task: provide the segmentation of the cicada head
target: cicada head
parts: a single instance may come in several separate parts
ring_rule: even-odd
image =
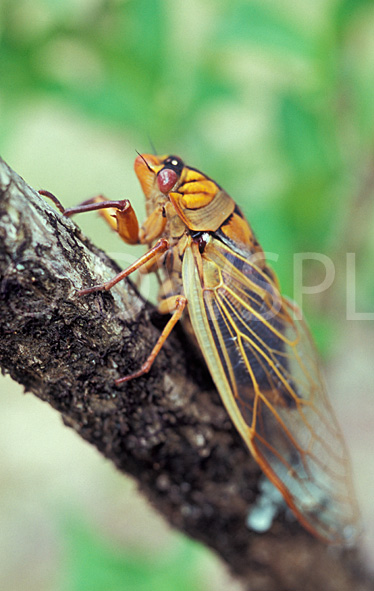
[[[147,200],[155,201],[158,197],[163,195],[172,203],[177,214],[190,231],[216,231],[233,212],[235,208],[235,203],[228,194],[224,191],[211,179],[199,171],[189,167],[177,156],[157,156],[145,154],[138,156],[135,161],[135,170]]]
[[[135,160],[134,167],[135,171],[140,183],[146,199],[150,199],[152,195],[157,189],[155,181],[158,173],[162,168],[162,162],[165,157],[146,154],[139,154]]]

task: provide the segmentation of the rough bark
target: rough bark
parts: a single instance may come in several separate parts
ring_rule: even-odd
[[[0,160],[0,366],[14,379],[59,411],[65,424],[74,429],[124,472],[133,476],[150,502],[175,527],[215,550],[247,589],[254,591],[333,590],[345,591],[374,589],[373,579],[368,578],[357,549],[328,548],[309,534],[281,511],[269,531],[260,536],[245,526],[248,511],[258,498],[260,471],[232,426],[200,358],[193,353],[180,328],[171,336],[149,374],[116,389],[114,379],[137,369],[159,335],[161,322],[150,305],[145,302],[129,282],[124,282],[109,293],[96,293],[83,298],[76,297],[75,291],[112,277],[118,270],[115,264],[85,238],[75,224],[57,212]]]

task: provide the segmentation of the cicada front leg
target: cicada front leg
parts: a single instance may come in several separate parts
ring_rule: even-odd
[[[50,198],[63,215],[67,217],[80,213],[92,211],[98,211],[110,225],[113,229],[117,230],[122,239],[129,244],[150,243],[161,234],[167,221],[163,218],[161,209],[154,211],[145,222],[140,232],[135,212],[128,200],[116,201],[111,201],[101,195],[87,200],[74,207],[65,209],[56,196],[42,189],[39,194]],[[169,297],[160,304],[160,312],[172,314],[150,354],[138,371],[114,381],[118,385],[149,372],[157,356],[172,330],[181,317],[188,301],[183,295]],[[159,259],[170,247],[168,239],[161,238],[147,252],[131,265],[107,282],[77,291],[77,296],[82,296],[99,291],[108,291],[115,285],[138,269],[146,273],[154,271],[158,268]]]
[[[69,217],[79,213],[83,213],[93,211],[98,211],[109,225],[114,229],[125,242],[129,244],[139,244],[139,226],[137,217],[128,199],[120,200],[116,201],[108,200],[105,196],[101,195],[96,196],[85,201],[74,207],[65,209],[57,197],[48,191],[40,189],[39,194],[47,197],[52,200],[56,206],[64,216]]]

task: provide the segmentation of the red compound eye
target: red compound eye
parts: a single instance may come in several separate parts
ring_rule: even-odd
[[[164,168],[157,174],[157,180],[160,191],[165,194],[172,188],[178,179],[178,176],[176,172],[170,168]]]

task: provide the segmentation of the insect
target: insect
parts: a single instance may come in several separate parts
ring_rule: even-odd
[[[159,156],[143,154],[135,159],[135,170],[146,198],[147,219],[140,228],[135,214],[128,200],[110,201],[100,196],[65,211],[56,198],[46,192],[67,216],[86,211],[98,210],[128,244],[148,244],[148,252],[109,282],[79,291],[79,296],[110,288],[137,269],[147,272],[164,271],[165,277],[160,289],[159,310],[171,316],[148,358],[138,371],[115,381],[118,385],[148,372],[155,358],[175,325],[186,312],[207,365],[229,415],[260,468],[282,494],[288,506],[307,530],[328,543],[346,543],[357,536],[358,512],[352,489],[349,462],[344,440],[327,397],[314,346],[300,311],[293,302],[281,296],[276,276],[267,265],[262,248],[234,200],[214,181],[196,169],[189,167],[177,156]]]

